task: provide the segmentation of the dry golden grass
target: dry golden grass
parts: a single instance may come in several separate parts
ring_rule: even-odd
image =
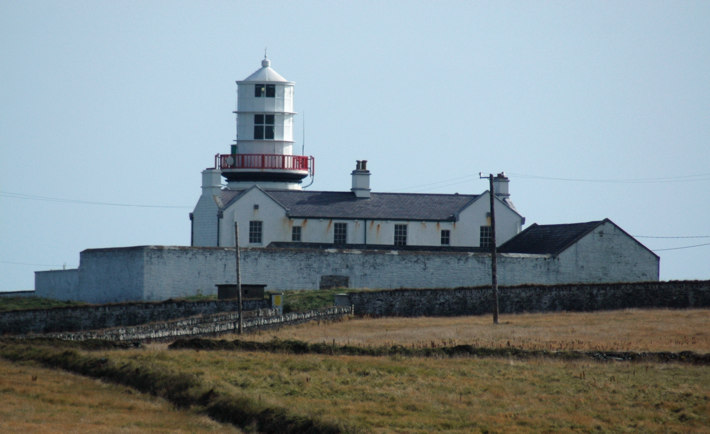
[[[701,353],[710,353],[710,310],[704,309],[682,310],[628,310],[582,313],[544,313],[509,315],[500,315],[498,326],[493,324],[491,316],[394,318],[358,318],[332,323],[310,323],[274,331],[251,333],[244,338],[251,340],[266,341],[276,336],[281,339],[296,339],[305,341],[370,346],[392,345],[396,344],[414,347],[465,344],[497,348],[509,346],[526,349],[564,350],[667,351],[693,351]],[[238,336],[232,335],[224,338],[232,339]]]
[[[229,351],[166,350],[166,344],[154,344],[141,349],[94,351],[90,356],[110,358],[120,365],[126,362],[155,370],[193,375],[206,387],[226,396],[245,396],[269,407],[287,409],[292,413],[370,432],[552,432],[563,431],[710,432],[710,367],[675,363],[649,363],[570,361],[539,359],[400,357],[340,356]],[[710,352],[710,310],[628,310],[611,312],[502,315],[500,325],[493,325],[490,317],[352,319],[336,323],[311,324],[243,336],[247,339],[268,340],[275,336],[317,342],[379,346],[397,344],[416,346],[471,344],[487,347],[511,346],[527,349],[666,351],[691,351]],[[7,405],[0,412],[0,431],[45,431],[60,427],[55,431],[147,431],[227,429],[188,413],[174,411],[167,405],[160,408],[175,425],[153,419],[152,411],[164,402],[148,398],[123,404],[119,398],[138,399],[126,389],[57,372],[58,378],[40,385],[41,377],[51,378],[52,370],[36,375],[29,365],[0,363],[0,397]],[[102,408],[118,408],[103,416],[92,416]],[[199,422],[177,422],[180,417],[196,417]],[[72,419],[85,418],[81,426],[71,425]],[[34,387],[31,383],[32,375],[39,377]],[[56,395],[45,394],[45,390],[57,390]]]
[[[710,424],[710,371],[709,367],[674,364],[567,362],[538,359],[523,361],[502,359],[373,357],[277,354],[270,353],[184,350],[170,351],[155,349],[105,353],[107,357],[196,374],[203,381],[231,394],[246,394],[270,406],[287,408],[300,415],[320,418],[370,432],[476,432],[480,431],[511,432],[594,431],[685,432],[706,432]]]
[[[166,401],[138,393],[128,388],[109,384],[57,370],[53,370],[27,364],[12,363],[0,358],[0,432],[41,432],[45,433],[92,432],[240,432],[231,426],[216,423],[207,417],[190,412],[176,410]]]

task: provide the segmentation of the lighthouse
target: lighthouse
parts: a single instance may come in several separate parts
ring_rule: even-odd
[[[243,80],[237,82],[236,139],[228,154],[218,154],[215,159],[215,165],[225,179],[229,190],[243,190],[255,185],[268,189],[300,190],[302,180],[313,173],[313,157],[297,155],[293,152],[294,90],[295,83],[287,80],[274,70],[269,59],[265,57],[261,63],[262,67]]]
[[[483,194],[435,194],[379,193],[371,189],[371,173],[366,160],[358,160],[352,174],[352,188],[348,191],[316,191],[302,189],[302,181],[313,174],[313,157],[294,154],[294,83],[287,80],[271,68],[271,61],[265,57],[260,68],[244,79],[237,82],[236,139],[229,153],[215,155],[215,166],[202,171],[202,193],[191,215],[191,246],[211,247],[239,246],[251,248],[314,246],[351,246],[381,248],[385,246],[448,249],[479,249],[490,232],[489,215],[490,205]],[[496,241],[501,243],[520,232],[524,219],[515,209],[509,199],[507,178],[501,173],[495,180],[498,201],[496,207]]]

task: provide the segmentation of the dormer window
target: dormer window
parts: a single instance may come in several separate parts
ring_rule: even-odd
[[[255,84],[255,97],[262,97],[275,98],[275,85],[271,84]]]
[[[274,139],[274,115],[264,114],[254,114],[254,140]]]

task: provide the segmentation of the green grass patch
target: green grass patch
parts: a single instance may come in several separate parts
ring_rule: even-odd
[[[315,290],[289,290],[281,291],[284,295],[284,313],[295,312],[301,312],[333,306],[335,294],[346,292],[349,289],[337,288],[339,289]],[[217,299],[217,295],[206,295],[199,294],[187,297],[181,298],[179,300],[192,301],[209,301]],[[265,299],[270,300],[270,293],[273,291],[266,291],[265,295]]]
[[[212,295],[197,294],[193,295],[179,298],[176,300],[193,302],[198,301],[213,301],[218,299],[217,295]]]
[[[0,312],[19,310],[48,309],[52,308],[85,305],[86,303],[75,301],[64,301],[34,297],[0,297]]]
[[[334,288],[336,289],[312,290],[291,290],[283,291],[284,295],[284,313],[295,312],[301,312],[334,306],[334,295],[350,291],[346,288]]]

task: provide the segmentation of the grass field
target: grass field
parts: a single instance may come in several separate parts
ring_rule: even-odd
[[[513,347],[527,349],[556,350],[672,351],[692,351],[710,354],[710,310],[705,309],[671,310],[648,310],[630,309],[615,311],[577,313],[573,312],[500,315],[499,324],[494,326],[491,316],[395,318],[357,318],[335,323],[309,323],[274,331],[265,331],[247,335],[250,340],[264,341],[277,337],[281,339],[295,339],[305,341],[368,346],[397,345],[421,347],[466,344],[492,348]],[[234,339],[235,335],[224,338]]]
[[[232,393],[248,393],[271,406],[290,409],[294,412],[359,429],[377,431],[429,432],[438,430],[467,431],[510,431],[521,430],[550,431],[580,429],[663,431],[699,430],[710,425],[710,370],[706,367],[652,364],[559,362],[546,360],[520,361],[515,360],[454,358],[450,359],[337,356],[191,351],[182,350],[171,352],[123,352],[112,356],[169,369],[179,369],[199,375],[202,380]]]
[[[193,412],[207,413],[217,397],[251,409],[251,418],[271,412],[295,420],[317,421],[316,426],[339,427],[346,431],[385,432],[484,432],[575,431],[646,432],[710,432],[710,366],[675,363],[566,361],[537,357],[531,359],[458,357],[355,356],[242,351],[167,350],[167,344],[150,344],[141,349],[88,351],[76,350],[77,370],[103,372],[110,367],[122,375],[150,378],[145,372],[166,373],[189,380],[179,396],[194,396]],[[490,317],[352,319],[335,323],[310,324],[243,336],[250,340],[270,341],[274,336],[308,341],[367,346],[399,344],[415,347],[473,344],[499,348],[509,346],[530,349],[598,349],[632,351],[684,351],[709,352],[710,310],[628,310],[611,312],[502,315],[500,325],[493,325]],[[4,363],[0,365],[2,378],[19,378],[20,383],[29,381],[25,365]],[[25,393],[35,410],[70,398],[60,396],[47,401],[34,393]],[[40,358],[53,351],[59,359],[67,351],[57,347],[38,350],[31,357]],[[22,417],[8,420],[6,430],[22,431]],[[210,431],[213,425],[196,425],[189,431]],[[256,422],[239,425],[249,430],[259,426]],[[86,389],[90,397],[97,393],[95,401],[101,402],[97,391]],[[0,347],[0,356],[14,350]],[[136,413],[133,423],[146,417]],[[108,387],[97,381],[87,380],[92,384]],[[161,396],[160,387],[151,392]],[[52,430],[54,421],[45,426]],[[6,394],[5,401],[15,398]]]
[[[114,432],[118,431],[183,432],[240,432],[236,427],[215,422],[206,416],[190,411],[178,411],[167,401],[137,392],[127,387],[114,385],[58,370],[43,368],[31,363],[12,363],[0,358],[0,427],[0,432]]]

